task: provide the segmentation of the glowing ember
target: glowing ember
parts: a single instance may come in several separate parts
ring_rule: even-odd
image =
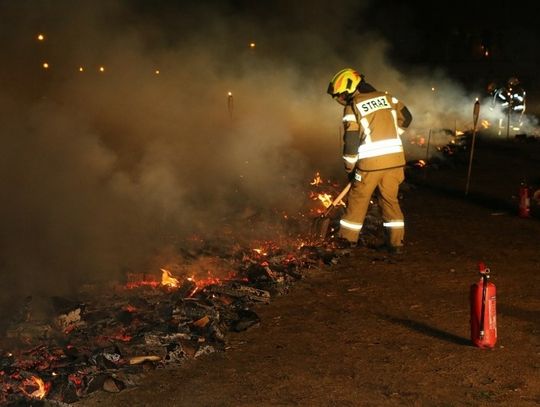
[[[106,338],[116,340],[118,341],[127,342],[131,341],[132,337],[133,336],[129,335],[121,332]]]
[[[256,248],[252,250],[259,254],[263,256],[267,256],[267,252],[263,249],[261,248]]]
[[[138,310],[137,309],[137,308],[129,304],[127,304],[127,305],[123,307],[123,311],[124,310],[128,312],[132,313]]]
[[[152,281],[142,280],[144,281],[140,281],[130,282],[126,283],[126,288],[128,289],[132,289],[145,286],[149,286],[155,288],[162,284],[158,281]]]
[[[74,373],[75,374],[69,374],[68,377],[69,382],[70,382],[77,388],[81,387],[83,385],[83,381],[82,377],[78,374]]]
[[[48,387],[42,379],[36,376],[32,376],[24,380],[22,384],[19,388],[25,395],[31,398],[39,399],[43,399],[47,393],[49,385]]]
[[[219,278],[215,277],[210,277],[203,279],[198,279],[196,280],[193,276],[186,279],[191,282],[195,283],[195,288],[189,293],[188,297],[192,297],[194,294],[208,285],[218,284],[222,281]]]
[[[173,277],[169,271],[165,269],[161,268],[162,273],[162,277],[161,284],[165,286],[174,287],[178,287],[179,285],[179,280]]]

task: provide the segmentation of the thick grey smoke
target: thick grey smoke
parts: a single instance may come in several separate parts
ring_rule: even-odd
[[[311,8],[300,7],[302,2],[275,1],[271,9],[250,10],[239,1],[236,8],[195,2],[176,7],[172,1],[110,1],[23,1],[0,5],[4,24],[0,27],[5,57],[1,67],[0,120],[2,142],[0,166],[2,230],[0,240],[0,262],[6,298],[14,293],[61,292],[89,280],[118,278],[123,269],[142,271],[164,250],[193,235],[207,240],[229,234],[241,238],[263,238],[267,232],[263,224],[246,222],[256,214],[270,223],[278,223],[282,213],[294,214],[304,203],[306,186],[317,170],[325,177],[342,177],[340,123],[341,108],[324,93],[330,77],[346,65],[360,70],[376,88],[388,91],[407,103],[414,117],[411,136],[428,129],[470,125],[473,98],[441,74],[399,72],[388,63],[389,46],[375,34],[362,32],[362,2],[350,1],[342,9],[323,2],[310,2]],[[45,41],[36,40],[37,33],[45,34]]]

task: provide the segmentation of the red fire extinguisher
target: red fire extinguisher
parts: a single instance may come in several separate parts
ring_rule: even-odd
[[[520,186],[519,193],[519,209],[518,213],[519,217],[526,218],[530,216],[530,190],[528,186],[524,183],[523,182]]]
[[[486,267],[484,263],[480,261],[479,269],[481,277],[479,281],[471,285],[470,292],[470,308],[471,338],[473,345],[482,348],[492,348],[495,346],[497,339],[496,314],[496,288],[494,284],[489,281],[490,275],[490,269]]]

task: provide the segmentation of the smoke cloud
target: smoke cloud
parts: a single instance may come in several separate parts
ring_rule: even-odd
[[[362,11],[368,2],[347,1],[347,6],[336,8],[322,1],[305,8],[303,2],[274,1],[270,9],[240,1],[228,6],[214,2],[132,1],[41,1],[2,2],[0,10],[3,20],[0,36],[5,51],[0,71],[0,132],[2,139],[0,173],[2,191],[0,252],[3,292],[1,301],[34,292],[63,293],[84,282],[119,278],[124,270],[143,270],[165,251],[192,235],[206,240],[231,236],[239,239],[262,238],[269,233],[264,223],[252,222],[254,218],[279,225],[281,213],[294,214],[303,207],[307,185],[317,170],[326,178],[343,179],[341,157],[341,107],[324,93],[332,74],[347,66],[360,70],[371,84],[402,99],[413,113],[413,124],[404,139],[439,128],[471,127],[474,97],[440,72],[399,71],[387,61],[392,48],[375,32],[365,31]]]

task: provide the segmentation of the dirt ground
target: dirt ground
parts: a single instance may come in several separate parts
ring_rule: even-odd
[[[256,308],[262,323],[243,332],[228,334],[227,351],[207,355],[173,368],[149,371],[138,386],[118,393],[97,392],[78,402],[78,406],[347,406],[536,406],[540,404],[540,225],[537,207],[530,219],[517,217],[515,197],[522,177],[536,183],[540,176],[540,143],[521,143],[506,141],[494,144],[480,141],[477,147],[469,195],[464,194],[467,166],[463,160],[420,171],[408,171],[402,202],[407,224],[406,253],[398,258],[366,247],[343,253],[338,264],[311,271],[286,294]],[[469,286],[478,279],[477,264],[483,260],[490,269],[497,291],[498,342],[492,351],[472,347],[469,337]]]

